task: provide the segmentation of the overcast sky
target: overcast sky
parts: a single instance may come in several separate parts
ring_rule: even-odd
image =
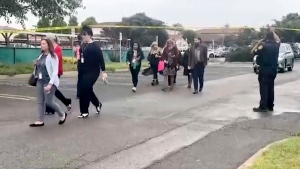
[[[223,26],[227,23],[231,26],[244,26],[259,27],[267,24],[272,23],[271,19],[279,19],[284,15],[295,12],[300,12],[300,0],[289,0],[285,1],[281,0],[100,0],[83,0],[83,3],[86,8],[85,10],[79,8],[77,16],[80,23],[86,18],[90,16],[94,16],[98,22],[115,21],[120,21],[123,16],[130,16],[138,12],[144,12],[149,16],[163,21],[169,25],[176,23],[180,23],[189,27],[218,27]],[[32,25],[36,25],[38,19],[29,14],[28,15],[28,20],[26,24],[29,29]],[[0,21],[0,25],[7,25],[2,18]],[[10,26],[17,27],[21,27],[17,24],[14,23]]]

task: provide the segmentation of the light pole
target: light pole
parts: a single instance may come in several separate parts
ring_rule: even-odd
[[[130,45],[131,39],[127,39],[128,47],[129,49],[130,47]]]
[[[31,25],[36,29],[34,30],[35,34],[34,33],[35,40],[35,49],[37,47],[36,36],[36,34],[37,25]]]
[[[119,55],[120,63],[121,63],[122,47],[122,34],[120,31],[119,36],[120,43],[119,46],[119,53],[120,57]]]

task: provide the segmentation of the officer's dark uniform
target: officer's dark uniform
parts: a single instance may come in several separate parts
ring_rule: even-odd
[[[273,111],[274,103],[274,83],[277,73],[278,59],[280,43],[279,43],[274,40],[266,40],[264,44],[259,46],[255,51],[255,55],[258,55],[256,61],[259,66],[259,71],[258,78],[261,98],[259,107],[257,108],[253,108],[254,111],[259,112],[265,112],[268,110]]]

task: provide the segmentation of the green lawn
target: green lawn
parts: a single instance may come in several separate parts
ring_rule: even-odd
[[[248,169],[300,169],[300,137],[294,137],[285,142],[284,142],[271,146],[269,150],[264,153],[259,159],[257,159],[253,166]]]
[[[14,65],[0,64],[0,75],[4,75],[13,76],[17,74],[29,74],[33,72],[33,64],[16,64]],[[118,69],[128,69],[128,65],[125,63],[108,62],[107,64],[106,62],[106,70],[109,72],[114,72]],[[75,71],[77,70],[77,66],[76,64],[68,63],[64,63],[64,71]],[[147,62],[143,62],[141,67],[145,67],[149,64]]]

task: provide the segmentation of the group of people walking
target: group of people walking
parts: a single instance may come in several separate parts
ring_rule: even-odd
[[[63,70],[62,49],[59,45],[59,39],[54,35],[49,35],[41,41],[41,53],[35,62],[35,69],[30,79],[35,79],[34,86],[36,86],[37,92],[37,102],[38,106],[37,115],[37,121],[29,125],[32,127],[39,127],[44,126],[44,115],[57,113],[59,117],[59,125],[64,124],[67,118],[67,112],[71,110],[72,106],[72,100],[64,96],[58,89],[60,82],[60,78],[63,74]],[[172,91],[176,80],[177,72],[181,66],[184,68],[183,75],[187,76],[187,87],[191,88],[193,82],[193,94],[197,94],[203,90],[204,82],[204,72],[208,62],[207,55],[207,47],[201,44],[201,38],[199,37],[194,39],[194,43],[188,48],[182,56],[180,51],[177,47],[174,40],[167,40],[164,50],[160,50],[157,42],[152,43],[150,52],[147,57],[153,75],[152,86],[159,85],[158,75],[160,74],[164,76],[163,91]],[[79,42],[76,49],[78,75],[77,90],[77,99],[79,99],[80,114],[77,118],[85,118],[89,116],[89,108],[90,102],[94,105],[96,114],[101,113],[102,104],[97,97],[92,88],[101,74],[102,79],[104,82],[108,79],[105,70],[105,63],[102,51],[98,45],[92,40],[93,34],[92,29],[87,26],[83,26],[81,33],[78,37]],[[266,38],[262,40],[253,48],[252,53],[258,56],[257,63],[259,66],[259,74],[258,78],[260,86],[260,92],[261,98],[259,107],[252,109],[256,112],[260,112],[273,111],[274,103],[274,82],[277,72],[277,59],[279,51],[280,39],[273,30],[267,33]],[[126,56],[126,60],[132,77],[132,92],[137,91],[139,73],[141,69],[142,61],[145,57],[138,42],[134,42],[131,47]],[[54,100],[54,95],[67,107],[65,112]]]
[[[67,118],[67,113],[72,107],[72,100],[64,96],[58,89],[60,83],[59,79],[63,74],[62,48],[59,46],[58,39],[55,35],[50,35],[41,40],[41,48],[42,52],[35,63],[35,68],[33,75],[36,80],[36,84],[38,105],[38,120],[30,125],[30,127],[39,127],[44,126],[44,115],[57,113],[60,117],[59,124],[64,124]],[[147,58],[149,62],[153,75],[153,79],[151,83],[154,86],[159,85],[158,74],[163,75],[164,79],[163,91],[172,90],[176,81],[176,76],[180,66],[184,66],[184,73],[188,78],[188,88],[191,88],[192,80],[194,83],[194,95],[203,90],[203,79],[205,67],[207,64],[207,48],[201,44],[201,38],[197,38],[192,46],[182,56],[180,51],[173,40],[168,40],[162,52],[159,48],[157,42],[153,42]],[[78,78],[77,87],[77,99],[79,99],[80,114],[77,118],[85,118],[89,116],[89,108],[90,102],[94,105],[96,114],[101,113],[102,104],[97,97],[92,88],[101,74],[103,82],[107,80],[107,75],[105,72],[105,63],[102,51],[98,45],[92,40],[93,34],[92,29],[87,26],[83,26],[81,33],[78,37],[79,42],[75,51],[77,59]],[[134,42],[131,47],[126,56],[126,60],[132,77],[132,91],[137,92],[138,76],[141,69],[142,61],[145,57],[138,42]],[[63,110],[54,100],[55,95],[66,107],[67,111]]]
[[[177,72],[180,68],[180,66],[184,67],[183,75],[187,76],[188,82],[187,88],[191,88],[192,80],[194,83],[194,90],[193,94],[197,94],[202,91],[204,82],[204,71],[207,64],[207,47],[201,44],[201,37],[195,39],[193,45],[187,50],[185,52],[182,57],[180,50],[177,47],[174,40],[171,39],[167,40],[166,44],[163,50],[159,50],[158,44],[157,42],[153,42],[149,53],[147,59],[149,63],[153,75],[153,79],[151,83],[152,86],[155,86],[159,84],[158,75],[159,74],[163,75],[164,81],[162,91],[172,91],[173,88],[176,81]],[[136,93],[136,89],[138,81],[138,76],[140,69],[141,65],[141,61],[144,57],[143,51],[140,48],[138,43],[133,43],[133,45],[129,51],[127,55],[126,62],[129,64],[132,77],[133,86],[132,91]]]
[[[62,50],[58,43],[58,39],[55,35],[49,34],[47,37],[41,40],[41,48],[42,52],[35,62],[35,68],[32,76],[36,82],[38,110],[37,121],[29,125],[32,127],[40,127],[44,126],[44,115],[53,114],[56,112],[59,115],[60,119],[58,124],[61,125],[65,123],[68,114],[54,100],[54,95],[67,106],[67,111],[70,111],[72,107],[72,100],[64,97],[62,93],[58,89],[60,83],[59,79],[63,72]],[[93,87],[100,75],[101,70],[102,79],[107,80],[107,75],[105,72],[105,64],[102,52],[96,43],[92,39],[93,33],[91,27],[84,26],[81,33],[82,43],[78,52],[78,80],[77,97],[79,100],[80,112],[79,118],[85,118],[89,116],[89,107],[90,101],[95,107],[97,115],[101,112],[102,104],[93,91]]]

